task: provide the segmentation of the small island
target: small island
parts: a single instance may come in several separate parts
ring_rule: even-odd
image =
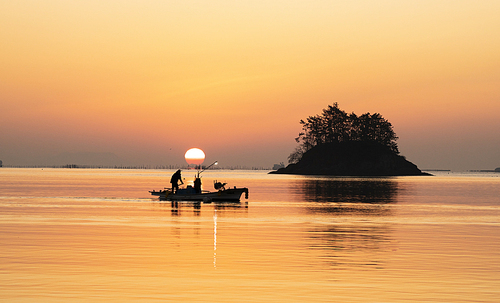
[[[354,113],[348,114],[339,108],[338,103],[326,107],[321,115],[312,116],[300,121],[303,130],[295,140],[300,144],[288,158],[290,165],[269,173],[276,174],[321,175],[344,176],[402,176],[431,175],[422,171],[415,165],[399,154],[399,150],[396,142],[397,137],[390,122],[385,119],[378,113],[372,114],[368,113],[358,116]]]

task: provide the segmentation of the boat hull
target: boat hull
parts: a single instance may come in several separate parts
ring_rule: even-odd
[[[243,193],[245,193],[245,199],[248,199],[248,188],[233,188],[231,189],[226,189],[215,192],[207,192],[198,194],[194,193],[181,193],[173,194],[170,190],[150,191],[151,195],[158,196],[160,200],[173,201],[192,201],[215,202],[220,201],[235,202],[239,202]]]

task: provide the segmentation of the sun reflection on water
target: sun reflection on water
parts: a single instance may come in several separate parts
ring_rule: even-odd
[[[214,223],[214,261],[213,259],[214,268],[216,268],[216,260],[217,242],[217,209],[214,209],[214,217],[213,215]]]

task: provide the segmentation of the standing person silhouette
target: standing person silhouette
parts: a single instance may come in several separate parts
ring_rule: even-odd
[[[177,193],[179,186],[178,181],[180,181],[182,185],[183,184],[184,184],[182,180],[181,174],[181,170],[179,168],[172,176],[170,182],[172,185],[172,191],[173,193]]]

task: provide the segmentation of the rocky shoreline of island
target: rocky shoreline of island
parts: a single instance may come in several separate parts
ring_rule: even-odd
[[[274,174],[320,175],[339,176],[429,176],[430,174],[422,171],[414,164],[384,145],[375,142],[349,141],[348,142],[328,143],[315,146],[303,154],[301,159],[298,162],[269,173]]]

